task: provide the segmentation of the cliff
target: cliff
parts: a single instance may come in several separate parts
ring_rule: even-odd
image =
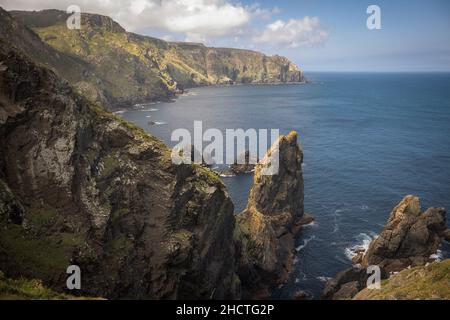
[[[423,212],[421,210],[419,197],[408,195],[393,209],[384,228],[378,237],[371,242],[367,251],[353,258],[354,266],[339,273],[327,283],[322,295],[323,299],[350,299],[366,288],[368,275],[366,271],[371,264],[380,267],[382,279],[389,278],[390,287],[399,284],[404,277],[400,276],[391,280],[390,276],[396,272],[412,267],[423,266],[434,261],[431,256],[436,253],[448,233],[445,210],[440,208],[430,208]],[[424,291],[428,289],[425,281],[421,281]],[[376,292],[368,296],[378,296]],[[403,274],[409,274],[405,270]],[[361,298],[367,294],[361,294]],[[405,286],[410,282],[406,281]],[[370,291],[379,292],[377,290]]]
[[[0,10],[2,26],[0,33],[0,270],[4,272],[5,290],[16,290],[13,296],[68,298],[55,292],[65,292],[66,267],[75,263],[82,269],[82,290],[76,294],[107,298],[177,299],[239,298],[255,289],[251,281],[254,275],[269,287],[288,272],[295,233],[303,213],[303,181],[301,169],[302,153],[297,143],[296,132],[280,138],[258,166],[248,208],[240,217],[239,225],[235,224],[234,208],[225,186],[214,172],[200,165],[172,165],[170,151],[162,142],[110,113],[106,109],[83,96],[58,74],[63,70],[74,76],[82,63],[44,43],[31,30],[14,20],[7,12]],[[261,171],[270,156],[279,148],[280,172],[273,176],[262,176]],[[21,290],[22,279],[39,279],[41,295]],[[111,20],[101,18],[93,22],[108,26],[108,32],[124,32]],[[59,63],[68,67],[58,71]],[[261,249],[261,242],[269,247]]]
[[[12,11],[11,15],[20,23],[29,27],[45,42],[63,56],[75,60],[81,67],[77,70],[56,61],[41,61],[53,68],[92,101],[100,102],[110,107],[130,107],[134,104],[156,100],[167,100],[173,98],[177,93],[186,88],[202,85],[251,83],[271,83],[304,82],[303,71],[286,58],[278,56],[270,57],[258,52],[247,50],[223,48],[210,48],[201,44],[191,43],[170,42],[126,32],[121,26],[108,17],[91,14],[82,14],[81,30],[70,30],[66,27],[67,13],[56,10],[44,10],[37,12]]]
[[[170,151],[163,143],[93,104],[75,92],[52,71],[37,65],[7,42],[0,40],[0,269],[9,277],[38,278],[54,290],[61,291],[65,288],[66,268],[73,263],[79,265],[83,275],[82,294],[112,298],[233,298],[239,296],[239,281],[235,273],[233,237],[234,223],[233,206],[225,187],[215,174],[200,166],[174,166],[170,159]]]
[[[239,268],[239,274],[246,290],[243,295],[246,297],[253,297],[261,294],[266,296],[268,288],[282,282],[290,271],[295,243],[295,236],[301,223],[304,212],[303,203],[303,179],[301,166],[303,159],[303,154],[297,142],[297,133],[292,131],[289,135],[280,137],[272,146],[263,159],[255,166],[254,182],[250,192],[247,208],[237,216],[236,236],[239,240],[240,263]],[[270,167],[270,156],[278,157],[279,166],[277,174],[271,175],[263,175],[263,169]]]

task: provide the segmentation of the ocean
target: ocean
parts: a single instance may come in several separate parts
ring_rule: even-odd
[[[291,299],[298,290],[307,291],[318,299],[327,279],[351,265],[350,257],[356,248],[367,245],[382,229],[392,209],[405,195],[412,194],[420,197],[423,210],[431,206],[450,208],[450,73],[306,73],[310,83],[303,85],[249,85],[195,88],[171,103],[148,104],[141,110],[127,111],[120,115],[173,146],[175,142],[170,141],[172,130],[179,128],[193,129],[194,120],[203,120],[203,128],[231,129],[244,128],[267,129],[276,128],[283,134],[296,129],[304,153],[305,211],[314,215],[316,219],[313,224],[305,227],[297,240],[297,255],[294,269],[288,282],[273,292],[273,298]],[[237,213],[244,209],[252,182],[252,174],[223,178],[230,192]],[[445,243],[439,253],[440,258],[450,257],[450,245]]]

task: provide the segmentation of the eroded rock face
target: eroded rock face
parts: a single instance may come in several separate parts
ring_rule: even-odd
[[[444,209],[440,208],[430,208],[423,212],[421,210],[419,197],[408,195],[394,208],[383,230],[377,238],[372,241],[362,260],[362,266],[377,265],[389,272],[395,271],[399,271],[409,266],[420,266],[430,261],[430,255],[435,254],[444,239],[446,228],[446,213]]]
[[[303,201],[303,179],[301,166],[303,159],[303,154],[297,142],[297,132],[292,132],[287,136],[282,136],[274,144],[261,162],[256,165],[253,186],[251,190],[246,210],[237,217],[237,231],[240,241],[241,261],[240,276],[247,290],[246,294],[250,296],[282,280],[289,272],[294,246],[294,237],[304,212]],[[279,172],[274,175],[263,175],[262,172],[269,156],[279,149]]]
[[[353,261],[356,265],[352,268],[342,271],[327,283],[322,295],[323,299],[350,299],[366,287],[367,273],[367,268],[372,265],[380,266],[382,279],[389,277],[389,273],[400,271],[409,267],[422,266],[433,260],[429,257],[437,251],[448,232],[446,225],[445,209],[430,208],[423,212],[421,210],[419,197],[408,195],[394,208],[383,230],[377,238],[371,242],[367,251],[356,256]]]
[[[0,41],[0,268],[8,276],[20,276],[42,279],[46,285],[58,290],[65,289],[66,267],[74,263],[82,269],[82,294],[115,298],[239,298],[239,281],[235,273],[233,234],[235,224],[233,205],[225,187],[215,174],[201,166],[174,166],[170,159],[170,151],[163,143],[75,94],[69,86],[51,71],[37,65],[7,43]]]

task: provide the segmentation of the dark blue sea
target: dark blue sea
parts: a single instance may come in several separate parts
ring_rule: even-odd
[[[423,209],[432,206],[450,208],[450,73],[411,73],[311,73],[306,75],[311,83],[304,85],[274,85],[194,88],[174,102],[146,105],[143,110],[126,112],[120,115],[160,138],[172,146],[176,143],[170,141],[172,131],[177,128],[192,130],[194,120],[203,120],[203,128],[233,129],[238,128],[249,129],[278,128],[283,135],[297,129],[304,153],[305,211],[314,214],[316,222],[305,228],[297,241],[297,257],[294,270],[288,283],[273,293],[274,298],[292,298],[298,290],[308,291],[318,299],[327,279],[352,264],[349,257],[356,247],[367,245],[382,229],[392,209],[405,195],[412,194],[420,197]],[[222,178],[227,185],[238,213],[246,206],[248,192],[252,182],[252,175]],[[442,258],[450,256],[450,245],[446,242],[439,253]],[[157,125],[148,125],[151,120]]]

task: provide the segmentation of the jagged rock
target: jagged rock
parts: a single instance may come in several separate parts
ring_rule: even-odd
[[[300,290],[296,292],[294,296],[294,300],[311,300],[313,298],[311,294],[308,292],[301,290]]]
[[[243,161],[235,161],[235,163],[230,166],[230,170],[235,174],[240,174],[249,173],[253,171],[255,167],[255,163],[258,161],[250,161],[250,153],[248,149],[241,157],[244,158]],[[237,162],[242,162],[240,163]]]
[[[445,240],[449,242],[450,242],[450,229],[447,229],[443,234]]]
[[[43,279],[44,284],[58,291],[66,289],[66,268],[74,263],[82,269],[82,289],[80,294],[110,298],[151,298],[156,299],[191,298],[238,298],[240,283],[235,273],[235,252],[233,234],[235,224],[233,204],[224,185],[213,172],[198,165],[175,165],[171,162],[170,151],[162,142],[134,126],[116,117],[78,95],[53,72],[37,64],[0,38],[0,181],[0,268],[7,276]]]
[[[271,285],[284,280],[290,270],[292,261],[292,254],[294,247],[295,225],[303,216],[303,180],[301,164],[303,159],[303,154],[297,142],[297,132],[292,132],[286,136],[282,136],[275,142],[262,161],[255,166],[254,183],[251,189],[247,207],[244,212],[237,216],[237,234],[239,241],[241,254],[240,273],[241,279],[248,292],[244,293],[251,297],[256,292],[263,290],[266,284]],[[263,175],[262,173],[272,155],[278,152],[279,158],[279,169],[277,174],[271,175]]]
[[[445,235],[446,228],[446,223],[445,210],[441,208],[429,208],[425,212],[421,212],[419,197],[408,195],[394,208],[386,225],[378,237],[372,241],[362,261],[363,266],[377,265],[384,269],[388,272],[399,271],[409,266],[419,266],[431,261],[430,256],[436,252],[440,246]]]
[[[429,208],[425,212],[421,212],[419,197],[408,195],[394,208],[383,230],[377,238],[370,243],[367,253],[360,252],[353,258],[353,262],[359,266],[342,271],[327,283],[322,295],[324,299],[350,299],[359,291],[365,289],[367,277],[366,271],[368,266],[373,265],[380,267],[382,279],[387,278],[390,273],[402,270],[410,266],[421,266],[431,261],[430,256],[436,252],[445,236],[447,230],[444,209]]]

